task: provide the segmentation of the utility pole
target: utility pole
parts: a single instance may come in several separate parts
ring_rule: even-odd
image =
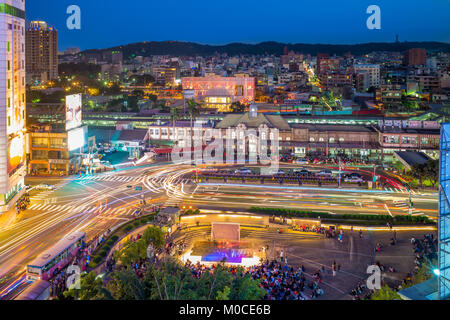
[[[340,156],[339,159],[339,174],[338,187],[341,188],[341,178],[342,162]]]
[[[409,198],[409,215],[412,215],[412,209],[413,205],[412,200],[412,195],[411,190],[408,186]]]

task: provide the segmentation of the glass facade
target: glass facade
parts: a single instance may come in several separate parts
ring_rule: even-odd
[[[442,300],[450,298],[450,122],[442,125],[441,131],[440,166],[440,170],[439,175],[440,179],[439,184],[439,227],[438,231],[439,245],[439,297]]]
[[[2,13],[6,14],[20,18],[25,19],[25,11],[12,6],[4,3],[0,3],[0,13]]]

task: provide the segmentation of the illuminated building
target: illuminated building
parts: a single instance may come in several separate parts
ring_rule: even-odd
[[[403,64],[408,66],[415,65],[425,65],[426,63],[427,56],[426,51],[425,49],[417,48],[413,48],[408,50],[404,53],[403,62]]]
[[[355,74],[367,74],[367,76],[364,80],[362,86],[363,90],[367,90],[371,87],[375,87],[375,88],[379,87],[380,83],[380,65],[376,64],[355,64],[354,66]]]
[[[247,103],[253,102],[255,97],[255,81],[254,77],[242,76],[229,77],[211,76],[205,77],[190,77],[182,78],[182,82],[183,90],[194,90],[194,99],[205,103],[205,108],[214,108],[220,111],[228,111],[231,104],[236,102]]]
[[[155,83],[165,86],[172,86],[176,84],[176,79],[179,79],[179,72],[177,68],[176,67],[160,66],[158,67],[153,67],[152,70],[152,74],[155,79]]]
[[[439,227],[438,232],[439,248],[438,267],[439,273],[438,278],[439,298],[442,300],[450,298],[450,168],[449,164],[450,156],[450,124],[446,123],[442,125],[441,134],[441,147],[439,179]]]
[[[316,67],[316,74],[319,75],[323,73],[325,73],[329,71],[338,71],[340,68],[340,60],[337,58],[330,58],[328,54],[324,53],[319,53],[317,54]]]
[[[72,95],[66,97],[66,104],[30,104],[28,108],[28,119],[27,123],[28,129],[28,151],[29,157],[28,166],[28,170],[31,175],[67,175],[75,173],[81,168],[83,161],[83,154],[86,150],[88,142],[87,133],[87,126],[82,127],[81,116],[81,95]]]
[[[58,45],[57,32],[53,27],[49,27],[45,21],[32,21],[29,27],[26,31],[26,60],[27,82],[32,84],[35,80],[40,83],[55,79],[58,77]]]
[[[25,3],[21,0],[0,0],[0,55],[3,66],[0,70],[0,133],[0,213],[9,210],[24,191],[24,183],[26,154],[25,143],[25,49]]]
[[[326,90],[329,90],[330,88],[346,86],[352,86],[353,82],[353,76],[351,73],[347,72],[326,72],[328,73],[323,73],[319,74],[320,83],[322,87]]]

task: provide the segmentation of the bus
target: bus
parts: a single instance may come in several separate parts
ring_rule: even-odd
[[[86,235],[84,232],[76,232],[66,236],[48,250],[40,255],[27,266],[26,278],[28,281],[49,280],[61,270],[67,266],[71,260],[83,246]]]
[[[36,281],[30,286],[17,296],[14,300],[48,300],[50,297],[50,283],[47,281],[43,280],[40,280]]]

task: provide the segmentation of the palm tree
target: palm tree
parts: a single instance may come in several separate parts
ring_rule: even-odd
[[[199,115],[200,111],[199,107],[200,105],[196,102],[193,100],[191,99],[187,101],[188,105],[188,111],[187,109],[190,119],[190,123],[191,141],[191,146],[193,146],[192,140],[193,136],[193,122],[195,118]]]
[[[178,109],[175,107],[173,108],[171,108],[171,118],[173,125],[173,142],[175,142],[176,131],[175,126],[176,128],[176,122],[180,117]]]

